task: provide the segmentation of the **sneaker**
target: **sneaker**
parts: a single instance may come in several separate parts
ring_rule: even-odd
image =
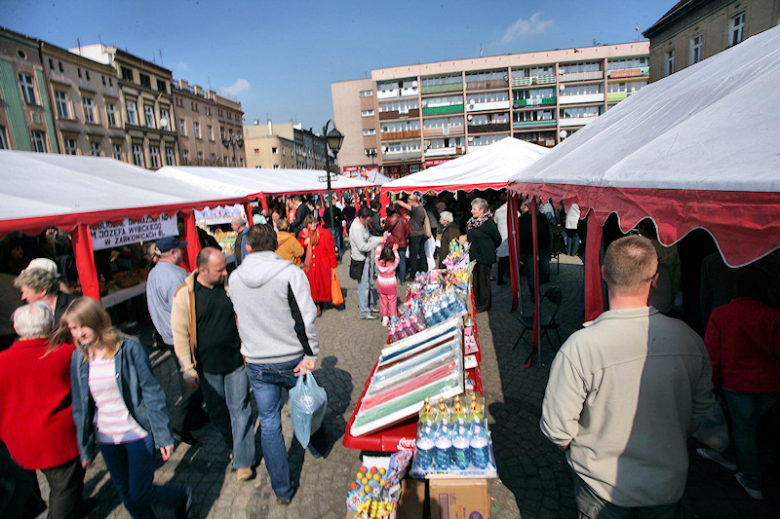
[[[379,309],[375,307],[371,309],[371,313],[373,314],[377,314],[379,313]]]
[[[717,451],[713,449],[697,448],[697,453],[704,458],[719,464],[728,470],[734,472],[737,470],[737,465],[734,463],[728,461]]]
[[[253,475],[252,467],[243,467],[236,470],[236,477],[238,481],[245,481],[251,479]]]
[[[749,487],[744,477],[743,473],[740,472],[735,474],[736,481],[743,487],[750,497],[756,500],[763,500],[763,494],[760,490]]]
[[[383,327],[387,327],[389,322],[389,318],[386,316],[382,318],[382,323],[381,323]]]
[[[379,317],[375,315],[371,314],[368,314],[370,315],[360,317],[363,320],[375,320],[379,319]]]
[[[192,491],[190,487],[185,487],[186,494],[186,498],[185,502],[178,506],[174,511],[174,515],[176,519],[189,519],[190,517],[192,505]]]

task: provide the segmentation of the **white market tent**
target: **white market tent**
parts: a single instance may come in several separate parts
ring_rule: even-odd
[[[550,150],[548,148],[509,137],[447,162],[381,185],[383,192],[444,191],[498,189],[506,188],[510,178],[538,160]]]
[[[194,245],[187,248],[187,257],[193,265],[199,248],[192,210],[242,202],[245,198],[229,191],[186,184],[177,180],[160,177],[147,170],[112,159],[4,150],[0,152],[0,180],[3,186],[0,195],[0,237],[12,231],[22,231],[32,235],[50,226],[56,226],[71,233],[77,266],[84,294],[99,299],[99,289],[92,248],[91,228],[105,221],[117,224],[128,218],[136,221],[146,216],[156,218],[163,213],[173,217],[178,211],[185,214],[185,238]]]
[[[567,207],[577,202],[583,214],[596,221],[589,225],[586,264],[586,319],[592,319],[602,311],[599,253],[602,227],[610,213],[616,213],[624,233],[648,216],[655,221],[661,243],[671,245],[699,227],[710,232],[728,265],[743,266],[780,247],[780,140],[776,124],[780,119],[780,89],[776,88],[780,72],[780,27],[776,27],[642,89],[553,149],[548,155],[511,178],[513,191],[563,201]]]

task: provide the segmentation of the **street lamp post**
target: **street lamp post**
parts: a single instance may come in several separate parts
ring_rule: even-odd
[[[222,143],[229,151],[232,146],[233,152],[233,163],[234,167],[237,167],[237,158],[236,146],[243,149],[244,141],[240,134],[234,134],[231,132],[230,134],[222,139]]]
[[[335,237],[335,231],[334,212],[332,208],[332,190],[330,164],[330,155],[327,151],[329,147],[333,152],[335,160],[343,142],[344,135],[338,131],[334,124],[332,130],[328,134],[328,128],[333,120],[328,120],[323,128],[322,134],[326,141],[326,169],[327,193],[326,210],[329,210],[329,227],[334,237],[334,243],[337,254],[340,258],[340,250],[338,245],[338,241]]]

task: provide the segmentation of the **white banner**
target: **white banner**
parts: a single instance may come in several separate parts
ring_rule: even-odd
[[[156,220],[148,216],[137,222],[132,221],[128,218],[118,225],[105,222],[91,229],[93,244],[93,250],[100,250],[149,241],[153,241],[166,236],[178,236],[177,218],[162,214]]]

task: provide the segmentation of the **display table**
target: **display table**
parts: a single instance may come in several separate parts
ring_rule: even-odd
[[[109,294],[101,298],[101,303],[105,309],[118,305],[120,303],[145,293],[146,289],[146,282],[143,281],[138,284]]]

